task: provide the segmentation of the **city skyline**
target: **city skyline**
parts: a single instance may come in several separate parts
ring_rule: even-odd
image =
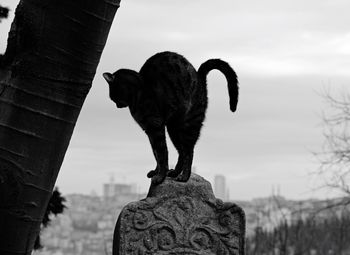
[[[132,199],[136,200],[140,199],[137,195],[128,192],[107,200],[102,197],[91,196],[75,194],[66,196],[66,203],[67,207],[63,213],[52,219],[48,228],[43,231],[42,238],[44,248],[33,253],[40,255],[56,254],[54,255],[69,254],[80,255],[78,254],[91,255],[101,254],[102,251],[107,254],[111,254],[112,250],[112,240],[117,217],[124,206]],[[348,216],[349,209],[338,207],[326,210],[327,201],[317,200],[293,201],[278,196],[266,198],[257,199],[250,201],[237,201],[237,204],[243,207],[246,217],[246,235],[247,239],[254,239],[257,229],[267,231],[277,230],[281,226],[281,222],[287,222],[289,226],[298,222],[305,227],[304,231],[310,230],[305,223],[311,216],[312,222],[317,221],[320,227],[323,223],[330,227],[329,223],[336,219],[338,224],[349,223],[340,217],[346,212]],[[329,235],[320,236],[332,244],[334,241],[330,240]],[[349,225],[345,225],[343,231],[346,233]],[[319,239],[313,235],[310,235],[317,240]],[[342,238],[344,245],[346,239]],[[314,211],[318,211],[315,217]],[[294,235],[288,235],[290,239]],[[333,230],[339,231],[336,227]],[[311,240],[307,239],[307,243]]]
[[[344,0],[328,1],[285,1],[269,0],[262,2],[255,0],[248,2],[225,0],[215,4],[209,0],[197,1],[146,1],[130,0],[121,2],[121,6],[117,13],[91,89],[79,118],[56,184],[64,194],[75,193],[90,193],[93,189],[102,195],[101,184],[107,181],[111,172],[115,173],[117,183],[136,183],[140,192],[147,192],[150,181],[145,174],[156,166],[147,137],[132,119],[128,110],[116,109],[108,97],[108,88],[102,77],[102,72],[125,68],[139,69],[148,57],[159,51],[172,50],[184,55],[196,68],[208,58],[220,58],[229,62],[238,74],[240,83],[240,97],[237,113],[229,113],[226,82],[220,73],[213,71],[208,78],[209,109],[200,140],[195,149],[194,164],[197,168],[197,173],[212,182],[216,173],[226,177],[231,199],[247,199],[270,195],[272,185],[280,185],[282,195],[294,199],[304,199],[312,197],[325,198],[332,195],[325,191],[316,190],[322,183],[321,179],[311,174],[320,166],[312,152],[321,152],[323,140],[321,113],[327,106],[319,94],[327,88],[334,94],[341,93],[341,88],[348,86],[350,79],[348,58],[350,54],[350,35],[347,28],[350,18],[347,12],[350,3]],[[17,1],[3,0],[2,5],[11,7],[10,18],[0,23],[0,52],[4,52],[7,35]],[[177,154],[168,138],[170,165],[176,164]]]

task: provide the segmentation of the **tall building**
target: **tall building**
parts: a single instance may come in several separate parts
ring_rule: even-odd
[[[216,197],[221,199],[224,200],[228,200],[228,194],[226,186],[226,180],[225,176],[221,175],[215,175],[214,180],[214,192]]]

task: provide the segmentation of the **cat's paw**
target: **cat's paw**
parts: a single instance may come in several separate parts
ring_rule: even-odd
[[[152,170],[148,172],[147,175],[148,178],[151,178],[157,174],[157,171],[156,170]]]
[[[173,178],[178,177],[181,172],[181,170],[177,169],[177,170],[172,169],[168,171],[167,176]]]
[[[166,178],[166,174],[163,175],[158,173],[156,174],[152,177],[152,184],[155,185],[161,184],[165,179]]]
[[[183,173],[177,177],[176,180],[176,181],[183,182],[187,182],[189,180],[190,176],[190,174],[185,174]]]

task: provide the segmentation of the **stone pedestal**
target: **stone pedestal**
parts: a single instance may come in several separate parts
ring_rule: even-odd
[[[245,235],[245,216],[243,210],[233,203],[225,203],[214,197],[210,183],[198,175],[193,174],[187,183],[180,183],[168,178],[161,185],[151,186],[147,198],[137,202],[133,202],[124,207],[119,217],[114,234],[113,255],[148,255],[155,254],[159,255],[174,254],[228,255],[244,255]]]

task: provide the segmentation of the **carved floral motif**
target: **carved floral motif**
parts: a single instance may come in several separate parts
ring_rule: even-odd
[[[244,213],[239,207],[232,203],[224,203],[220,200],[210,200],[204,201],[187,196],[182,197],[168,198],[147,198],[142,201],[130,204],[122,212],[120,217],[123,217],[123,224],[119,227],[124,234],[119,238],[125,238],[119,243],[125,247],[120,247],[127,253],[116,253],[119,254],[141,255],[152,254],[162,255],[171,254],[194,254],[217,255],[227,255],[232,254],[239,255],[244,254]]]

